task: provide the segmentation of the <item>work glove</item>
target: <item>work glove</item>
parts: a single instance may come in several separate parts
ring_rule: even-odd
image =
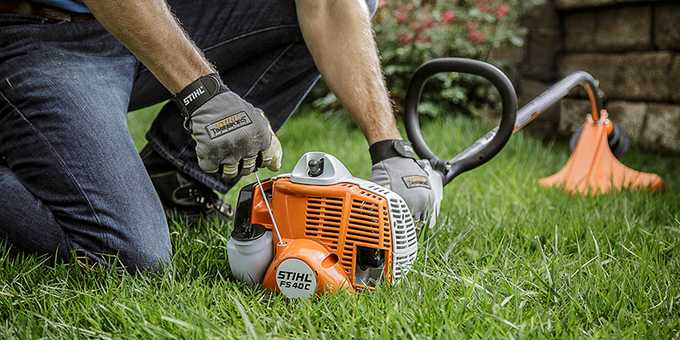
[[[409,143],[402,140],[386,140],[372,144],[369,149],[373,165],[372,170],[371,181],[389,189],[401,196],[407,204],[417,226],[434,226],[438,215],[443,191],[442,177],[438,172],[433,170],[428,161],[422,160],[416,160],[415,152]]]
[[[185,116],[185,128],[190,131],[196,143],[196,152],[200,168],[207,173],[222,172],[225,178],[230,179],[240,175],[247,175],[253,172],[259,167],[266,167],[277,172],[281,165],[282,151],[280,143],[263,112],[246,101],[225,86],[217,74],[212,74],[200,78],[189,85],[175,96],[175,101]]]

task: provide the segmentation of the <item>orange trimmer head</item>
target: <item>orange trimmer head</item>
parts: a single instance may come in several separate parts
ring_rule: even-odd
[[[614,129],[613,123],[608,119],[606,110],[602,110],[599,119],[595,120],[589,114],[581,130],[578,142],[565,166],[556,174],[539,180],[539,184],[544,187],[555,187],[574,194],[594,195],[627,189],[643,189],[654,191],[662,189],[664,185],[663,180],[655,174],[636,171],[622,164],[613,154],[608,143],[608,136]]]

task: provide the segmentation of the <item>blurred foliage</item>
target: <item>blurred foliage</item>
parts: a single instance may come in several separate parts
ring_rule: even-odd
[[[411,76],[418,66],[427,61],[439,57],[464,57],[485,60],[503,68],[510,66],[506,60],[493,58],[501,50],[523,46],[526,30],[520,26],[520,18],[530,8],[540,4],[543,0],[393,0],[381,0],[374,24],[377,43],[379,47],[387,86],[395,103],[402,103]],[[420,106],[420,112],[434,116],[447,112],[471,113],[481,108],[495,108],[498,101],[497,92],[490,90],[490,84],[477,77],[457,74],[439,74],[429,81]],[[312,93],[312,103],[315,109],[326,111],[339,109],[338,101],[321,83]]]

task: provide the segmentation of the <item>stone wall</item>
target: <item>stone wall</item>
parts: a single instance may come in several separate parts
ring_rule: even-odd
[[[594,75],[607,95],[610,117],[626,129],[635,141],[646,149],[667,152],[680,153],[680,1],[586,0],[547,0],[546,4],[534,9],[524,20],[529,30],[523,60],[519,68],[520,78],[518,89],[523,103],[532,98],[560,78],[576,70],[585,70]],[[581,122],[589,107],[576,90],[573,99],[565,100],[557,107],[544,114],[532,127],[532,131],[547,133],[557,132],[568,136]]]

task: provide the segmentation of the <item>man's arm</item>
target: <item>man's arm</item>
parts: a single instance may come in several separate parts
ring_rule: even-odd
[[[185,116],[187,125],[196,143],[196,152],[199,168],[210,173],[221,171],[227,179],[252,173],[259,167],[268,167],[275,171],[279,169],[282,157],[282,148],[262,110],[253,106],[228,89],[222,82],[211,65],[184,32],[168,8],[165,0],[83,0],[100,23],[129,49],[156,77],[165,87],[177,96],[176,103]],[[231,129],[224,128],[228,123],[237,120],[251,122]]]
[[[326,83],[348,111],[357,125],[361,128],[369,144],[388,139],[401,139],[400,134],[397,128],[392,108],[384,82],[368,13],[364,0],[296,0],[298,16],[303,36],[316,64]]]
[[[330,88],[337,96],[363,131],[370,144],[380,140],[400,138],[393,115],[392,109],[383,80],[370,24],[370,19],[363,0],[297,0],[297,8],[304,37],[318,67]],[[137,56],[165,87],[175,94],[197,78],[215,72],[210,64],[183,31],[163,0],[138,1],[132,0],[111,1],[107,0],[83,0],[101,23],[133,53]]]
[[[417,163],[415,153],[408,143],[401,141],[380,67],[376,44],[371,30],[369,17],[364,0],[296,0],[299,21],[305,41],[325,81],[351,115],[366,137],[370,146],[369,151],[373,163],[371,181],[388,188],[400,195],[404,199],[417,223],[426,223],[431,226],[435,223],[441,196],[441,177],[432,171],[427,162]]]
[[[216,72],[200,51],[186,35],[169,9],[165,0],[148,0],[144,1],[132,0],[83,0],[100,23],[129,49],[156,77],[171,93],[177,93],[197,78]]]

